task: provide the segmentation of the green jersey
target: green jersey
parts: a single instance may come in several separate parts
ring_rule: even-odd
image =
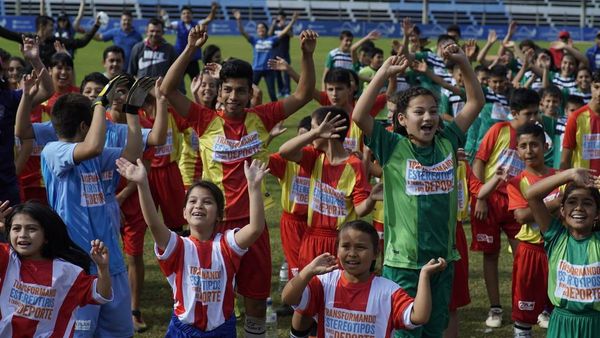
[[[454,261],[460,258],[455,246],[457,202],[456,151],[464,142],[465,136],[454,121],[436,135],[431,146],[419,147],[413,144],[407,137],[385,130],[381,124],[375,122],[371,137],[367,137],[365,143],[372,151],[383,168],[384,182],[384,264],[396,268],[419,269],[431,259],[441,257],[449,261]]]
[[[591,236],[585,239],[577,240],[570,235],[568,230],[559,219],[553,219],[549,228],[543,235],[545,248],[548,256],[549,269],[548,282],[548,296],[554,306],[573,312],[600,311],[600,232],[593,232]]]

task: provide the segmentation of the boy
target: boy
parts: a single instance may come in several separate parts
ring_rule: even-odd
[[[92,101],[96,99],[99,94],[109,81],[107,77],[101,73],[97,72],[93,72],[85,76],[81,83],[80,90],[81,94],[85,96]]]
[[[103,52],[103,67],[105,71],[104,76],[109,80],[113,79],[116,76],[124,72],[125,63],[125,52],[121,47],[113,45],[106,48]]]
[[[361,160],[353,154],[349,155],[344,149],[343,141],[350,123],[347,113],[341,108],[330,106],[317,108],[311,115],[311,130],[288,141],[280,147],[280,153],[283,158],[298,163],[301,169],[310,174],[310,188],[308,198],[308,210],[307,227],[299,253],[300,270],[318,256],[326,252],[336,252],[337,231],[340,225],[366,215],[373,209],[375,202],[370,193],[370,187]],[[310,143],[314,147],[307,147]]]
[[[103,91],[94,103],[92,115],[89,99],[79,94],[67,94],[57,100],[52,110],[52,122],[58,141],[47,143],[41,155],[42,173],[47,186],[49,203],[65,221],[68,226],[69,235],[77,245],[89,251],[91,239],[100,238],[112,251],[109,267],[113,283],[114,301],[101,306],[87,306],[80,309],[76,316],[76,337],[109,336],[131,336],[133,332],[132,324],[129,318],[131,312],[130,301],[130,292],[122,256],[115,230],[119,224],[114,224],[119,217],[109,206],[107,198],[110,189],[115,190],[116,180],[107,180],[108,177],[117,177],[115,161],[121,156],[127,157],[133,160],[140,156],[142,141],[138,115],[131,114],[127,115],[128,127],[127,145],[123,148],[104,147],[106,134],[105,107],[114,98],[118,85],[122,82],[122,78],[115,78]],[[30,138],[34,135],[30,124],[24,129]],[[20,118],[20,123],[27,124],[27,119]]]
[[[362,68],[358,73],[360,78],[363,79],[363,91],[367,87],[372,78],[383,63],[384,59],[383,51],[379,48],[372,48],[369,53],[370,57],[370,62],[368,66]]]
[[[340,43],[338,47],[330,51],[327,55],[325,63],[325,67],[323,71],[323,83],[322,88],[325,88],[324,78],[328,71],[334,68],[342,68],[350,70],[353,70],[353,62],[351,52],[351,48],[353,41],[354,36],[351,31],[346,30],[342,30],[339,37]]]
[[[582,98],[586,104],[591,100],[591,71],[587,68],[580,68],[576,74],[576,87],[571,88],[567,89],[563,89],[565,96],[570,95],[574,95]]]
[[[549,315],[545,310],[549,304],[546,296],[548,273],[548,264],[543,245],[543,240],[525,198],[528,187],[546,177],[554,175],[555,170],[544,164],[545,137],[543,128],[536,124],[527,124],[517,129],[517,150],[519,157],[525,164],[525,169],[508,182],[507,189],[509,201],[508,210],[514,212],[514,217],[522,227],[515,237],[520,242],[516,250],[513,267],[512,300],[512,319],[514,323],[514,337],[531,337],[531,329],[533,324],[539,323],[541,327],[547,327]],[[550,212],[558,210],[561,201],[558,189],[547,196],[544,200]]]
[[[567,98],[565,106],[565,114],[567,119],[572,113],[576,111],[582,107],[586,104],[584,100],[584,99],[579,96],[575,95],[569,95]]]
[[[514,254],[517,241],[513,238],[519,230],[519,226],[515,221],[512,213],[508,209],[508,198],[505,184],[501,184],[487,199],[472,199],[471,216],[473,239],[471,246],[471,250],[483,252],[483,266],[484,276],[490,307],[486,323],[488,327],[496,328],[502,325],[502,308],[500,304],[500,299],[498,279],[498,263],[500,248],[500,229],[505,231]],[[510,109],[513,117],[511,121],[499,122],[493,125],[485,135],[482,140],[473,163],[473,174],[481,181],[486,183],[493,178],[498,167],[506,167],[508,177],[515,177],[524,167],[524,163],[518,157],[516,150],[516,130],[522,126],[538,120],[539,96],[534,90],[521,88],[515,90],[511,98]]]
[[[225,62],[220,72],[221,84],[219,92],[223,110],[216,111],[202,107],[192,102],[176,90],[176,85],[183,76],[187,64],[197,49],[207,41],[207,35],[202,26],[196,26],[190,32],[186,48],[169,70],[161,86],[161,92],[165,93],[176,112],[187,120],[198,134],[203,166],[203,179],[211,181],[219,185],[224,192],[225,202],[224,218],[220,225],[225,230],[243,226],[249,222],[247,184],[244,183],[243,163],[247,158],[259,158],[266,162],[265,142],[269,137],[268,133],[276,124],[297,111],[310,101],[315,83],[313,55],[316,44],[316,33],[309,30],[303,32],[299,35],[302,52],[302,72],[295,92],[282,100],[264,105],[246,109],[252,95],[252,68],[247,62],[236,60]],[[246,317],[245,323],[246,337],[254,337],[263,334],[265,330],[266,299],[270,294],[271,266],[268,230],[264,232],[242,259],[241,267],[236,276],[239,293],[245,297]]]

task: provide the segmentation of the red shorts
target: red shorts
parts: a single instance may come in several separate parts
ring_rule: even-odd
[[[270,246],[268,228],[265,223],[265,228],[261,235],[254,244],[250,246],[247,253],[242,257],[239,270],[237,271],[236,278],[237,292],[242,296],[254,299],[266,299],[270,296],[272,268]],[[245,227],[249,222],[248,218],[226,221],[219,223],[219,231],[223,231],[232,229]]]
[[[373,226],[376,230],[379,236],[379,252],[383,252],[384,236],[384,224],[381,222],[374,220],[372,222]]]
[[[476,202],[475,198],[472,199],[471,212],[471,225],[472,235],[471,250],[477,251],[481,251],[485,253],[496,253],[500,251],[501,233],[502,229],[509,239],[514,239],[522,226],[515,221],[513,212],[508,210],[508,195],[495,191],[487,198],[488,210],[488,215],[486,220],[479,220],[475,218],[474,214]]]
[[[526,242],[519,242],[515,254],[513,268],[512,291],[512,320],[519,321],[530,324],[536,324],[538,315],[550,304],[549,300],[547,296],[548,264],[547,256],[542,244],[533,244]]]
[[[183,212],[185,196],[185,192],[181,175],[179,168],[176,162],[171,162],[165,167],[151,168],[148,176],[151,191],[155,205],[160,208],[165,224],[170,229],[174,231],[180,231],[183,227],[187,223],[183,217]]]
[[[142,214],[137,190],[128,197],[128,198],[124,200],[120,207],[125,219],[124,224],[120,230],[123,242],[125,254],[132,256],[139,256],[143,254],[144,246],[144,238],[147,227]]]
[[[302,240],[307,227],[306,216],[300,217],[294,215],[283,211],[280,222],[281,231],[280,231],[282,246],[288,265],[288,276],[291,280],[299,271],[299,253]]]
[[[24,202],[34,200],[40,203],[45,205],[49,205],[48,203],[46,189],[45,187],[25,187],[21,189],[22,193],[21,194],[22,202]]]
[[[300,249],[299,261],[300,269],[311,263],[313,259],[322,254],[328,252],[337,257],[337,240],[338,230],[314,228],[309,226],[306,231]]]
[[[469,278],[468,251],[466,236],[462,224],[459,220],[456,227],[456,247],[461,257],[454,265],[454,273],[451,297],[449,305],[449,310],[454,311],[458,308],[466,306],[471,302],[468,282]]]

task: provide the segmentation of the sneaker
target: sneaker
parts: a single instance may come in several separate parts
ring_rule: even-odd
[[[133,310],[132,313],[132,318],[134,330],[135,332],[139,333],[143,332],[147,330],[147,324],[145,323],[139,310]]]
[[[538,315],[537,323],[540,328],[547,329],[550,317],[550,315],[545,309],[543,312]]]
[[[502,320],[503,310],[498,308],[491,308],[488,313],[488,316],[485,322],[486,326],[487,326],[491,328],[497,328],[501,327],[502,323]]]
[[[532,337],[532,333],[531,330],[527,330],[527,331],[514,332],[513,338],[530,338]]]

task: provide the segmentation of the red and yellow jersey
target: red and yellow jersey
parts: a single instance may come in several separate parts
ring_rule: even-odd
[[[19,180],[21,188],[36,187],[45,187],[45,186],[41,173],[41,168],[40,155],[44,147],[39,145],[34,140],[33,141],[33,148],[30,156],[19,176]],[[56,92],[46,101],[34,107],[30,113],[30,121],[33,123],[37,123],[50,121],[52,109],[56,101],[63,95],[69,93],[79,93],[79,87],[72,86],[65,92],[60,93]]]
[[[363,133],[361,129],[351,120],[352,114],[350,111],[349,115],[350,121],[350,127],[344,140],[344,148],[349,152],[358,151],[362,151],[364,146],[363,137]],[[381,110],[382,110],[386,107],[387,99],[387,94],[379,94],[376,98],[373,106],[369,112],[369,114],[373,117],[377,116]],[[332,104],[328,97],[326,92],[322,91],[320,94],[319,103],[323,106],[328,106]],[[355,103],[355,99],[352,103],[352,107],[354,108],[356,101]]]
[[[310,172],[308,172],[297,163],[285,159],[278,153],[269,156],[269,166],[270,172],[273,176],[277,177],[281,186],[281,205],[283,211],[300,217],[306,218],[308,213],[308,205],[310,182]]]
[[[179,115],[175,113],[173,109],[169,106],[168,111],[168,115],[167,138],[165,144],[160,146],[153,146],[153,156],[151,164],[152,169],[153,168],[167,167],[171,162],[178,162],[182,151],[182,131],[188,127],[186,122]],[[153,125],[154,121],[154,117],[152,117],[147,114],[142,115]]]
[[[183,139],[180,159],[178,164],[180,169],[183,181],[185,186],[190,186],[195,182],[202,178],[202,162],[199,150],[199,139],[197,134],[193,128],[190,127],[183,130],[182,141]]]
[[[519,209],[524,209],[529,207],[527,199],[524,197],[529,186],[547,177],[554,175],[556,172],[553,168],[549,168],[548,174],[542,176],[538,176],[526,170],[524,170],[518,175],[509,181],[507,186],[507,190],[509,201],[508,210],[513,211]],[[534,223],[530,224],[522,224],[520,231],[515,237],[517,239],[521,241],[536,244],[542,243],[543,239],[537,224]],[[561,187],[554,189],[554,190],[544,198],[544,202],[550,201],[558,197],[560,193]]]
[[[563,148],[572,150],[571,167],[578,168],[585,168],[594,169],[600,172],[600,117],[598,113],[591,110],[587,104],[570,115],[567,122],[563,142]]]
[[[513,177],[519,174],[525,167],[524,162],[520,159],[516,150],[517,143],[516,130],[511,125],[509,121],[499,122],[493,125],[488,131],[483,138],[475,158],[482,160],[485,163],[484,182],[487,182],[494,177],[498,167],[503,167],[507,168],[509,177]],[[506,184],[501,183],[496,190],[502,193],[506,193]]]
[[[245,110],[243,115],[239,117],[227,117],[223,111],[212,110],[195,103],[191,104],[187,119],[190,126],[194,128],[199,137],[200,152],[203,164],[203,171],[202,178],[218,185],[224,193],[225,199],[225,221],[243,219],[249,217],[249,204],[247,188],[247,183],[244,172],[244,162],[248,159],[255,158],[267,163],[269,157],[264,145],[269,137],[269,131],[279,122],[285,118],[282,102],[274,102]],[[265,207],[273,201],[265,198]]]
[[[303,154],[300,166],[311,173],[310,183],[308,217],[307,223],[311,227],[336,230],[344,223],[358,218],[354,206],[362,202],[369,196],[371,187],[368,182],[360,159],[352,154],[344,163],[334,165],[330,163],[324,152],[308,147],[303,149]]]

